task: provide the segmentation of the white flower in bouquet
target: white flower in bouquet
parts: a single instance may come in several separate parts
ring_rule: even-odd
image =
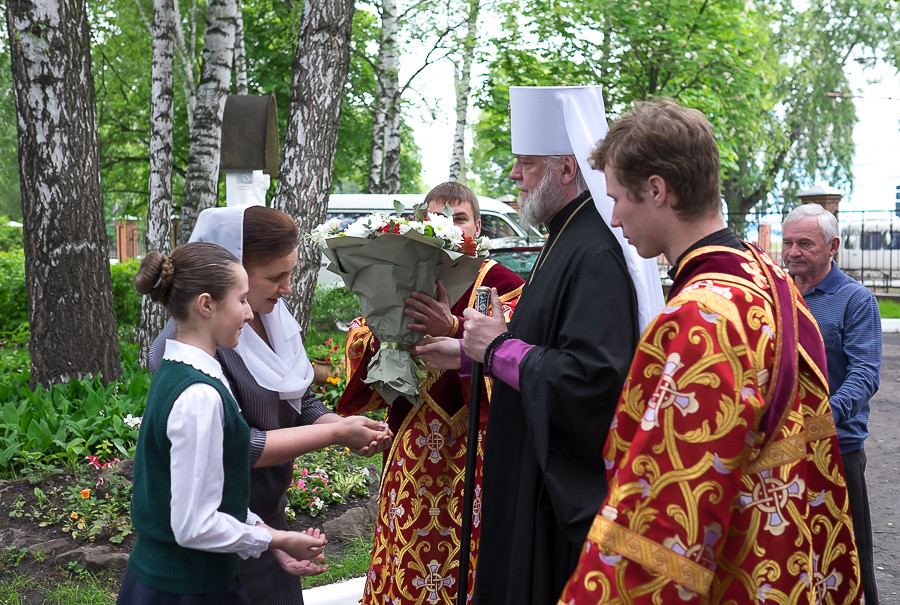
[[[311,234],[310,237],[314,242],[319,243],[323,242],[327,238],[336,236],[341,233],[341,221],[337,218],[332,218],[315,228]]]
[[[345,232],[334,234],[338,236],[344,236],[364,238],[368,238],[371,231],[369,224],[371,217],[365,217],[360,219],[359,219],[347,227]]]

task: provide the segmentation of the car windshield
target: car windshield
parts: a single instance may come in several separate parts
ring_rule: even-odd
[[[533,237],[544,238],[544,234],[539,230],[534,227],[525,227],[521,222],[518,213],[510,212],[506,213],[506,215],[511,221],[520,227],[525,233],[528,239],[532,239]]]

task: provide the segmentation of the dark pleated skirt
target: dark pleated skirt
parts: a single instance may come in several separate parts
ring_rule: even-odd
[[[142,584],[130,570],[126,570],[117,599],[117,605],[250,605],[251,603],[242,585],[240,578],[236,578],[227,589],[210,594],[198,595],[169,593],[154,590]]]

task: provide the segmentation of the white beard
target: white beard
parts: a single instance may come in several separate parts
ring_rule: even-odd
[[[544,175],[536,187],[528,193],[528,197],[521,201],[519,208],[521,222],[527,227],[535,227],[549,222],[559,210],[562,203],[566,201],[562,199],[562,194],[556,187],[554,183],[558,171],[555,166],[548,166]]]

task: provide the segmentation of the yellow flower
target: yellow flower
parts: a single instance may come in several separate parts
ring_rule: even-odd
[[[82,498],[82,499],[86,499],[90,498],[91,492],[92,491],[88,488],[84,488],[86,489],[81,490],[80,494]]]
[[[79,516],[78,513],[73,511],[71,514],[71,518],[77,520]]]

